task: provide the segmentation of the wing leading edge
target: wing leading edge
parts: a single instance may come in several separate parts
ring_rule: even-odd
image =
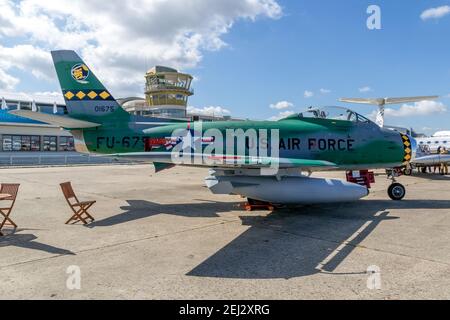
[[[160,164],[182,165],[189,166],[201,167],[240,168],[256,169],[272,167],[275,165],[280,168],[292,168],[330,170],[338,167],[336,164],[328,161],[307,159],[285,158],[261,157],[218,155],[206,156],[202,154],[193,153],[180,155],[166,152],[139,152],[135,153],[108,154],[109,157],[115,157],[141,161],[148,161]]]

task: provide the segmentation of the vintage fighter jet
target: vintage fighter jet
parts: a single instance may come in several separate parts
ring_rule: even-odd
[[[12,111],[14,114],[50,123],[71,131],[75,139],[76,149],[80,152],[91,153],[145,160],[153,162],[157,171],[176,165],[207,167],[211,169],[205,183],[213,193],[240,195],[249,199],[249,203],[280,204],[306,204],[353,201],[368,195],[368,189],[374,181],[374,175],[369,169],[398,169],[414,159],[416,147],[415,140],[408,136],[382,128],[354,111],[344,108],[311,108],[305,112],[277,121],[186,122],[174,124],[155,122],[145,129],[138,125],[135,118],[124,110],[76,53],[72,51],[53,51],[52,56],[70,117],[63,117],[22,110]],[[341,170],[347,172],[347,181],[312,177],[306,173],[327,170]],[[387,194],[394,200],[401,200],[405,195],[405,187],[395,181],[395,174]]]

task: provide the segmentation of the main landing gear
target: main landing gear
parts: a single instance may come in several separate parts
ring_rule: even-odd
[[[261,210],[274,211],[279,208],[281,208],[281,206],[274,204],[266,202],[256,200],[249,198],[248,198],[246,203],[241,206],[247,211]]]
[[[399,169],[386,170],[388,177],[388,179],[392,179],[392,183],[388,189],[388,195],[392,200],[399,201],[405,197],[406,193],[406,189],[402,184],[397,183],[396,178],[404,174],[403,169],[397,168]],[[369,189],[375,182],[375,176],[373,172],[366,170],[362,170],[360,171],[348,171],[346,174],[347,181],[350,182],[365,186]]]
[[[397,184],[396,178],[402,175],[403,173],[402,169],[394,169],[392,170],[387,170],[388,180],[389,178],[392,182],[392,183],[388,189],[388,195],[391,199],[395,201],[399,201],[403,199],[405,197],[406,193],[406,189],[402,184],[398,183]]]

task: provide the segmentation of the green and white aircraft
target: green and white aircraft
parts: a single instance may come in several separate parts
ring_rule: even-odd
[[[249,199],[249,203],[292,204],[306,204],[354,201],[368,195],[368,189],[374,181],[369,169],[399,169],[415,158],[416,142],[410,137],[382,128],[354,111],[340,107],[314,108],[278,121],[246,121],[196,122],[138,117],[131,115],[122,108],[89,68],[74,51],[53,51],[52,56],[70,117],[58,116],[22,110],[10,111],[17,115],[53,124],[70,131],[75,136],[76,151],[142,160],[153,162],[157,171],[176,165],[206,167],[211,169],[205,183],[213,193],[236,194]],[[311,177],[308,173],[327,170],[341,170],[347,172],[347,181]],[[395,182],[395,173],[388,194],[393,200],[401,200],[405,195],[405,187]]]

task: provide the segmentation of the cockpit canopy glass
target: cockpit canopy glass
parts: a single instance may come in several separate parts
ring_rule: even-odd
[[[298,114],[298,118],[312,118],[321,119],[338,120],[356,122],[366,123],[370,123],[371,121],[365,117],[349,109],[341,107],[326,107],[316,108],[312,107],[307,110],[303,112]]]

